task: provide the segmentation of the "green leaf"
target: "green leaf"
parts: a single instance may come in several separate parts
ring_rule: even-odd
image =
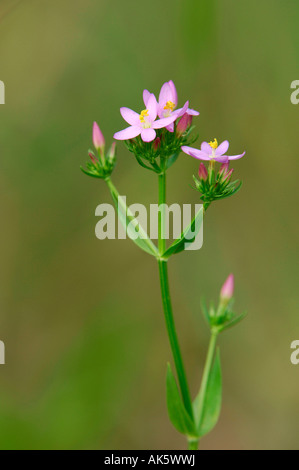
[[[166,383],[167,387],[167,404],[168,412],[170,420],[175,428],[181,433],[189,437],[197,437],[196,434],[194,423],[187,412],[184,406],[177,386],[176,381],[173,375],[170,365],[168,363],[167,368],[167,379]]]
[[[167,159],[166,165],[166,169],[170,168],[175,162],[177,159],[181,151],[181,149],[180,149],[171,156]]]
[[[140,248],[144,251],[158,258],[159,254],[157,247],[153,243],[139,223],[137,219],[133,215],[125,204],[125,202],[119,196],[119,194],[115,188],[109,180],[108,182],[108,186],[110,190],[115,206],[117,210],[119,219],[124,227],[129,238]]]
[[[170,247],[164,252],[162,256],[164,259],[168,259],[171,255],[179,253],[185,249],[185,244],[189,244],[193,243],[201,227],[203,219],[203,208],[202,206],[192,221],[182,233],[180,237],[174,241]]]
[[[199,436],[202,437],[210,432],[216,425],[221,411],[222,395],[222,379],[220,359],[220,354],[218,349],[214,363],[209,376],[202,411],[200,410],[201,394],[201,390],[199,393],[193,403],[194,413],[196,422],[199,422]]]

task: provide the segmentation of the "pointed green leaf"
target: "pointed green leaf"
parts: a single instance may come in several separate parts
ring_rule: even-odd
[[[170,247],[166,250],[162,256],[164,259],[168,259],[171,255],[179,253],[185,249],[185,245],[193,243],[202,225],[203,219],[203,208],[202,206],[192,221],[182,233],[180,237],[174,241]]]
[[[122,198],[120,198],[118,193],[112,185],[108,183],[109,188],[120,220],[125,229],[128,236],[137,246],[146,252],[156,257],[160,256],[158,250],[139,223],[137,219],[133,215],[125,204]]]
[[[194,409],[195,421],[199,423],[199,435],[201,437],[209,433],[216,425],[221,411],[222,395],[222,379],[220,359],[220,354],[218,349],[213,366],[211,369],[206,390],[204,403],[203,404],[202,411],[199,409],[201,400],[200,392],[196,398],[193,405]],[[199,416],[200,413],[203,416]]]
[[[183,404],[177,385],[169,364],[168,363],[167,370],[167,379],[166,383],[167,387],[167,404],[168,412],[170,420],[175,428],[181,433],[190,437],[196,437],[195,427],[193,422],[186,410]]]
[[[166,169],[170,168],[175,162],[177,159],[181,151],[181,149],[179,149],[179,150],[167,159],[166,165]]]

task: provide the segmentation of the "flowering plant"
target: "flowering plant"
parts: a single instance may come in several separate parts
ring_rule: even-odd
[[[136,245],[156,258],[159,267],[162,301],[166,324],[176,372],[176,379],[169,364],[167,368],[167,404],[169,417],[173,425],[178,431],[186,436],[189,449],[197,449],[201,438],[213,429],[219,419],[222,397],[222,384],[219,347],[216,351],[218,334],[239,322],[245,314],[238,315],[232,310],[234,287],[234,276],[230,273],[221,290],[217,309],[212,303],[209,308],[203,300],[201,306],[211,334],[210,341],[199,392],[192,402],[173,315],[168,279],[168,271],[167,262],[169,258],[185,249],[187,241],[193,242],[202,222],[202,217],[212,202],[231,196],[241,189],[241,181],[232,181],[233,169],[228,168],[230,161],[242,158],[246,152],[233,156],[226,155],[230,144],[226,140],[219,145],[217,140],[202,143],[200,150],[190,146],[196,140],[191,137],[193,116],[198,116],[198,112],[189,108],[188,100],[183,107],[177,109],[178,103],[177,91],[173,81],[168,81],[162,86],[158,101],[153,93],[144,89],[143,98],[145,109],[138,113],[126,107],[120,108],[121,115],[130,126],[114,134],[115,140],[124,140],[126,146],[134,155],[137,161],[142,167],[157,173],[159,185],[158,247],[154,244],[122,199],[119,199],[119,193],[110,178],[116,162],[115,141],[105,153],[105,140],[99,127],[95,122],[93,128],[93,142],[96,152],[89,151],[90,160],[86,169],[81,168],[87,175],[103,179],[107,184],[118,212],[119,217],[126,229],[129,237],[132,225],[136,228],[135,237],[130,236]],[[201,162],[197,177],[193,176],[195,188],[199,193],[203,205],[190,224],[170,246],[166,247],[165,226],[166,174],[168,169],[177,159],[181,151],[197,159],[207,162],[208,166]],[[191,228],[194,236],[190,241]]]

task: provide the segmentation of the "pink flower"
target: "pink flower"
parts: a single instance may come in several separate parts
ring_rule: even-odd
[[[114,134],[114,138],[117,140],[126,140],[134,138],[140,135],[144,142],[150,142],[154,140],[156,136],[155,129],[163,128],[174,122],[178,117],[176,113],[173,113],[168,117],[162,119],[156,120],[158,113],[158,104],[154,95],[145,91],[143,95],[146,108],[139,114],[128,108],[124,107],[120,108],[121,115],[131,126]]]
[[[103,135],[97,123],[95,121],[93,124],[93,141],[94,147],[98,150],[99,150],[103,151],[105,146],[105,140]]]
[[[227,301],[231,299],[233,295],[234,291],[234,278],[233,274],[230,274],[223,285],[220,294],[220,298]]]
[[[183,152],[195,158],[206,161],[210,161],[211,160],[223,163],[227,163],[230,160],[234,160],[242,158],[245,154],[245,152],[239,155],[228,156],[224,154],[228,151],[229,145],[229,141],[224,141],[219,145],[215,138],[214,141],[209,143],[205,142],[201,143],[201,149],[199,150],[191,147],[185,146],[181,146]]]
[[[173,115],[174,112],[179,117],[186,113],[190,115],[199,115],[199,112],[188,108],[190,102],[186,102],[183,108],[176,109],[178,104],[178,100],[176,88],[172,80],[168,81],[170,82],[165,82],[162,87],[159,96],[158,111],[158,115],[161,119],[166,118]],[[172,123],[166,126],[167,130],[173,133],[174,127],[173,121]],[[144,102],[149,98],[150,94],[146,89],[144,92]]]

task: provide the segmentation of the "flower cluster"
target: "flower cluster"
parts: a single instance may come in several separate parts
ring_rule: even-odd
[[[86,163],[87,170],[82,167],[81,166],[81,170],[86,174],[90,176],[98,178],[105,179],[110,176],[114,168],[116,161],[116,144],[114,141],[107,153],[105,153],[105,140],[103,135],[97,123],[94,121],[93,128],[93,143],[96,150],[97,155],[90,149],[88,153],[91,160]]]
[[[208,205],[213,201],[231,196],[237,192],[241,187],[242,184],[239,180],[231,181],[234,169],[229,169],[229,161],[242,158],[245,154],[245,151],[241,154],[232,156],[225,155],[229,147],[229,141],[224,141],[219,146],[216,138],[214,141],[208,142],[202,142],[200,150],[187,146],[183,146],[182,149],[186,154],[198,159],[209,162],[208,170],[203,163],[200,163],[197,179],[194,175],[193,177],[196,189],[201,193],[201,198],[204,203]],[[221,163],[220,168],[216,172],[215,165],[217,163]]]
[[[192,116],[198,116],[199,112],[189,108],[189,102],[187,101],[182,108],[177,108],[178,104],[178,100],[176,88],[172,80],[163,84],[159,96],[158,101],[154,94],[145,89],[143,93],[143,100],[145,109],[138,113],[128,108],[120,108],[121,115],[130,126],[114,134],[115,140],[125,140],[126,146],[135,156],[139,164],[146,168],[159,173],[163,170],[168,168],[174,163],[180,152],[182,146],[194,142],[188,140],[192,127]],[[159,156],[160,161],[157,160]]]
[[[197,139],[191,137],[193,116],[198,116],[199,112],[189,108],[189,100],[179,109],[177,90],[172,80],[164,83],[160,91],[158,101],[155,95],[147,90],[143,91],[144,109],[138,113],[127,107],[120,108],[120,114],[130,126],[114,134],[115,140],[124,140],[127,147],[135,156],[138,163],[145,168],[160,174],[169,168],[177,159],[181,151],[195,158],[209,163],[207,168],[204,163],[200,163],[198,177],[193,176],[195,187],[201,194],[201,199],[206,206],[213,201],[231,196],[241,188],[240,180],[231,181],[233,170],[229,168],[229,162],[243,157],[245,153],[231,156],[227,155],[229,144],[227,140],[218,145],[217,140],[202,143],[200,149],[189,146]],[[105,141],[99,126],[94,122],[93,133],[93,142],[97,152],[97,157],[93,152],[89,151],[90,160],[87,164],[87,169],[81,168],[84,173],[97,178],[105,178],[109,177],[115,165],[115,142],[105,155]],[[216,166],[218,163],[222,164],[217,170]]]

